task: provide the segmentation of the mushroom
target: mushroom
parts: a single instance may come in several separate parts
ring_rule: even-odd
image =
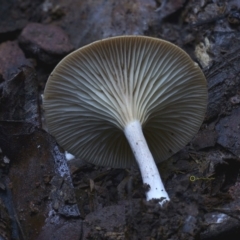
[[[149,185],[149,189],[146,193],[147,200],[154,199],[161,199],[160,204],[170,200],[165,189],[155,162],[160,162],[167,159],[186,145],[197,132],[203,120],[207,103],[207,93],[206,80],[201,70],[183,50],[173,44],[160,39],[142,36],[119,36],[97,41],[81,48],[68,55],[58,64],[51,74],[46,84],[43,102],[46,120],[49,131],[63,148],[81,159],[98,165],[122,168],[128,167],[137,162],[141,172],[143,183]]]

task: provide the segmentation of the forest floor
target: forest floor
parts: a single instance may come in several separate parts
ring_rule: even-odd
[[[0,239],[9,240],[42,240],[128,239],[153,240],[181,240],[190,239],[203,240],[240,239],[240,52],[240,1],[190,0],[135,0],[131,1],[97,0],[84,1],[72,0],[2,0],[0,7],[0,234]],[[116,169],[96,166],[77,159],[67,162],[63,151],[46,130],[41,102],[41,98],[48,76],[59,61],[73,50],[97,40],[118,35],[144,35],[160,38],[171,42],[185,50],[202,69],[208,82],[208,105],[204,121],[198,133],[187,146],[169,159],[158,165],[164,184],[172,200],[162,208],[154,201],[146,202],[144,189],[138,168]]]

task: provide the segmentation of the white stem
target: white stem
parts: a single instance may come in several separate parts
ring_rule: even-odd
[[[164,200],[160,202],[161,206],[165,201],[170,201],[168,194],[165,189],[163,184],[158,170],[152,155],[148,147],[147,143],[143,134],[141,125],[139,121],[133,121],[126,126],[124,130],[125,135],[130,145],[139,167],[142,175],[143,183],[147,184],[151,187],[146,193],[147,200],[165,198]]]

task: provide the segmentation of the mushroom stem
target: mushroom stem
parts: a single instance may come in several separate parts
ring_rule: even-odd
[[[140,169],[144,185],[145,184],[149,184],[150,188],[146,193],[147,200],[165,198],[159,202],[161,206],[165,202],[170,200],[168,194],[165,189],[160,176],[159,172],[152,155],[148,147],[147,143],[143,134],[142,129],[140,122],[136,120],[128,123],[124,130],[125,135],[130,145],[136,160]]]

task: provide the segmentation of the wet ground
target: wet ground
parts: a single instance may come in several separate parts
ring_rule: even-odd
[[[238,240],[240,236],[240,71],[240,1],[174,0],[162,1],[144,0],[122,1],[107,0],[84,1],[72,0],[35,0],[2,0],[0,7],[0,187],[0,239],[78,240],[93,239],[135,239],[152,240],[197,239],[202,240],[227,239]],[[161,209],[155,201],[145,202],[145,191],[138,168],[134,167],[127,169],[117,169],[98,167],[76,159],[66,162],[64,151],[47,132],[41,106],[41,95],[48,77],[54,67],[62,58],[73,50],[99,39],[124,34],[146,35],[165,39],[184,49],[201,66],[208,82],[209,101],[205,119],[199,132],[186,147],[166,161],[158,165],[166,188],[172,200]]]

